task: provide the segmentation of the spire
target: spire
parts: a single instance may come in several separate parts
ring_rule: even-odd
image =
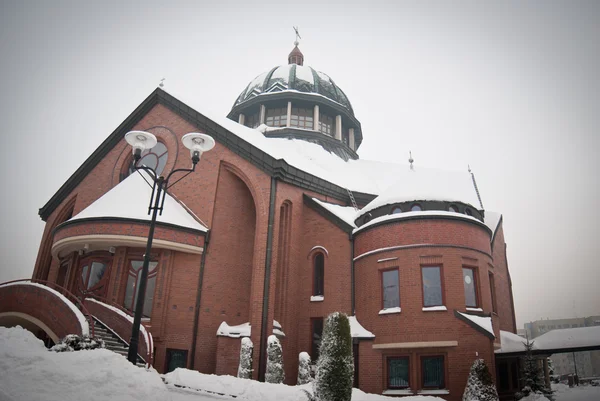
[[[299,43],[298,39],[302,39],[301,38],[298,31],[298,27],[293,27],[296,35],[296,39],[294,43],[295,47],[294,48],[288,56],[288,64],[296,64],[301,66],[303,65],[304,57],[302,53],[298,47]]]

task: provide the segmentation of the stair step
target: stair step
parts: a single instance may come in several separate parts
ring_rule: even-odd
[[[94,325],[95,335],[103,340],[107,349],[118,354],[123,356],[127,358],[128,354],[129,346],[125,343],[119,338],[114,335],[111,331],[106,328],[98,321],[94,320]],[[146,364],[142,359],[138,357],[137,359],[136,366],[143,368],[145,368]]]

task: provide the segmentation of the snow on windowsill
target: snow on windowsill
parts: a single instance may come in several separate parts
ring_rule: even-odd
[[[382,393],[382,395],[414,395],[414,394],[413,390],[409,389],[387,389],[389,390],[384,390]]]
[[[478,312],[483,312],[483,309],[481,308],[473,308],[467,307],[466,309],[467,311]]]
[[[310,301],[313,302],[320,302],[324,301],[324,296],[322,295],[319,295],[315,296],[311,296]]]
[[[85,317],[81,311],[69,300],[62,294],[55,290],[45,285],[39,283],[29,282],[14,282],[0,285],[0,287],[10,286],[17,285],[22,285],[39,287],[52,293],[63,301],[73,312],[76,316],[79,322],[83,335],[89,335],[89,325]]]
[[[444,306],[434,306],[430,307],[423,307],[422,310],[427,312],[432,311],[447,311],[447,308]]]
[[[419,395],[446,395],[450,394],[448,389],[430,389],[428,390],[421,390],[416,393]]]
[[[386,308],[379,311],[379,315],[382,315],[400,313],[401,311],[401,307],[394,307],[390,308]]]

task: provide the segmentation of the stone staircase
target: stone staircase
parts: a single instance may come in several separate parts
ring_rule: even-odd
[[[118,337],[110,330],[106,326],[96,319],[94,319],[94,327],[95,335],[103,340],[107,349],[124,356],[127,359],[129,349],[128,344]],[[136,364],[139,367],[145,367],[145,361],[138,356]]]

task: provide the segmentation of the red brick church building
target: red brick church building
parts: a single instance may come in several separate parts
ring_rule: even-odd
[[[128,329],[119,316],[134,309],[149,221],[147,213],[151,189],[132,165],[132,152],[123,135],[132,130],[148,131],[157,137],[158,145],[144,151],[140,162],[164,174],[175,168],[190,168],[190,152],[180,144],[183,134],[199,131],[215,138],[216,148],[203,154],[196,170],[169,189],[163,213],[158,219],[143,313],[145,329],[151,334],[142,347],[159,373],[183,367],[209,373],[236,375],[241,337],[249,336],[254,344],[254,378],[264,378],[267,336],[277,334],[283,346],[286,382],[295,385],[299,352],[307,351],[315,361],[324,317],[337,310],[351,316],[356,371],[355,384],[364,391],[381,394],[435,394],[449,400],[461,400],[472,361],[483,358],[496,378],[500,370],[495,352],[501,345],[500,331],[517,332],[501,215],[484,210],[474,177],[470,172],[441,171],[418,166],[362,160],[357,156],[364,134],[347,95],[325,74],[303,64],[304,57],[296,45],[286,64],[271,69],[253,79],[238,97],[227,117],[211,116],[157,87],[56,192],[39,212],[46,225],[32,278],[50,282],[79,298],[102,325],[117,333]]]

